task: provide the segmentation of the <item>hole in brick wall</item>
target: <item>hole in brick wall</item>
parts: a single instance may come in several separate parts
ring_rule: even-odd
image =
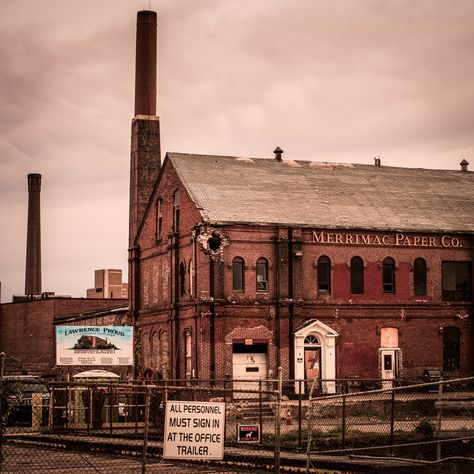
[[[213,251],[217,251],[219,248],[221,244],[221,238],[215,234],[211,234],[213,235],[208,239],[208,243],[209,249]]]

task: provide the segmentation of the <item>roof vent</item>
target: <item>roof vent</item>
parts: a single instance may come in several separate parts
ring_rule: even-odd
[[[468,166],[469,164],[466,159],[463,159],[461,163],[460,162],[461,170],[461,171],[466,172],[468,171]]]
[[[380,157],[374,157],[374,163],[376,167],[381,167],[381,161]]]
[[[281,162],[282,160],[282,156],[283,150],[279,147],[277,147],[274,151],[275,156],[275,160]]]

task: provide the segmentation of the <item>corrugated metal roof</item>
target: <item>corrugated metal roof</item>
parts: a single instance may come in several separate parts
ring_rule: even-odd
[[[410,231],[474,233],[474,173],[451,170],[439,170],[301,161],[278,161],[271,159],[169,153],[167,155],[206,222],[215,224],[226,223],[277,224],[309,227],[343,229],[370,229]]]

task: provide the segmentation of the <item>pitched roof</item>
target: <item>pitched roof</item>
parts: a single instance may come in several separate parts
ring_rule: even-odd
[[[409,231],[474,233],[474,173],[450,170],[436,170],[319,162],[266,159],[172,153],[167,154],[192,199],[200,211],[205,222],[217,224],[234,223],[263,224],[277,224],[310,227],[340,229],[367,229]]]

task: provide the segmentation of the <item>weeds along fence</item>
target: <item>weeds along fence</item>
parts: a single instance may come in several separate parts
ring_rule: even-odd
[[[431,461],[439,461],[453,456],[474,457],[474,377],[397,387],[393,386],[391,381],[384,381],[385,387],[381,389],[322,397],[314,393],[313,385],[308,401],[307,432],[307,453],[308,465],[315,462],[320,455],[341,455],[382,457],[386,456]]]

